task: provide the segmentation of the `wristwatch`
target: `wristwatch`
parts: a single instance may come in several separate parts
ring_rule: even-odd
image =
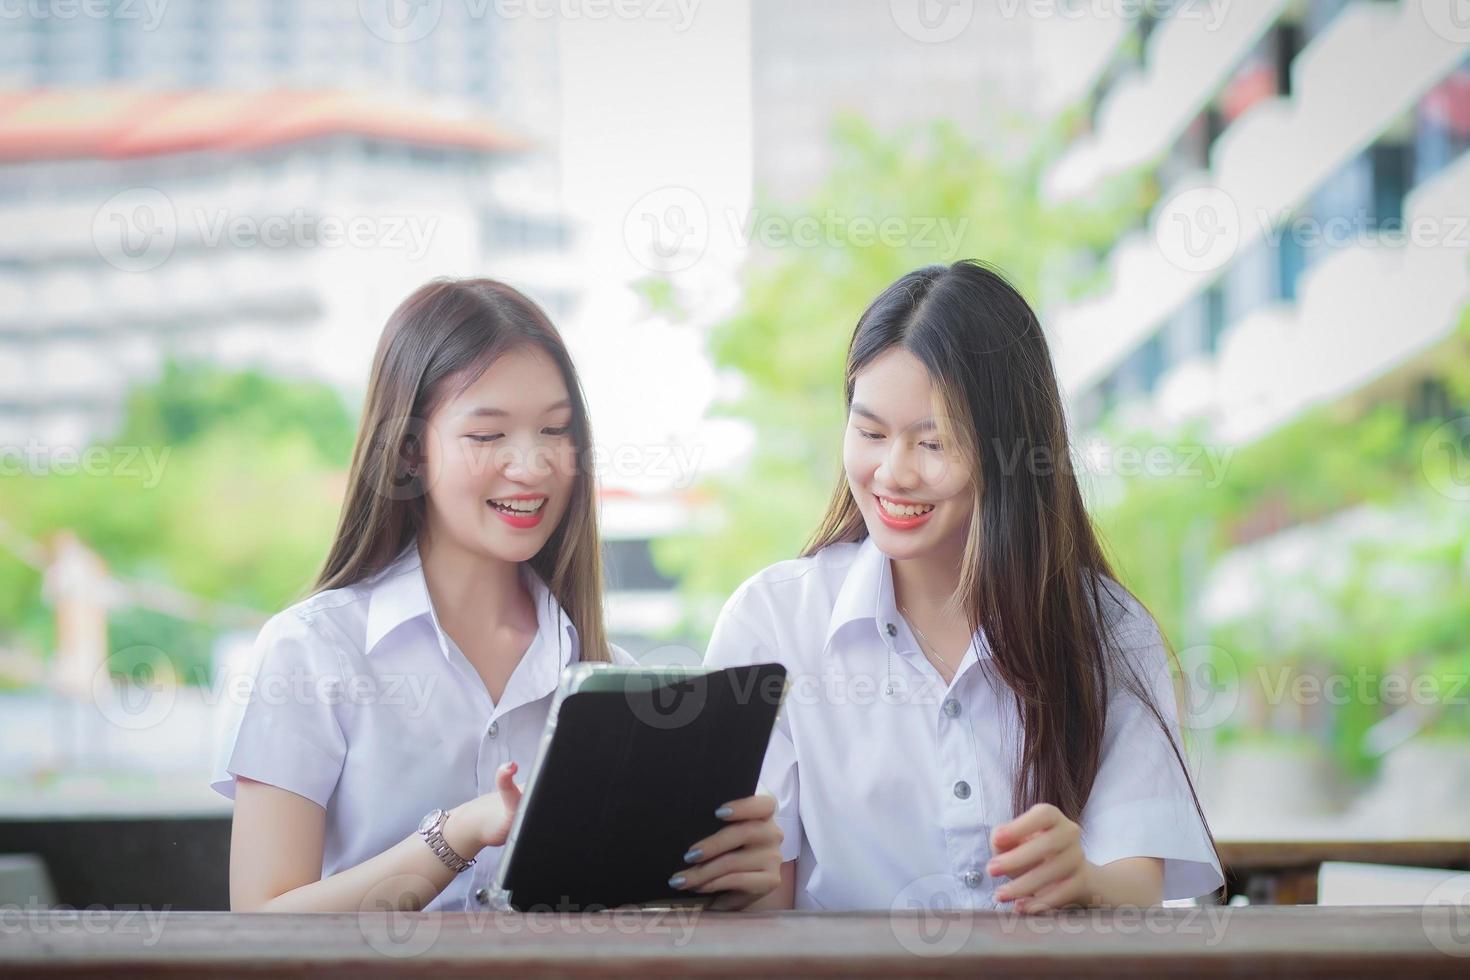
[[[424,817],[417,829],[418,834],[423,837],[430,848],[441,861],[455,873],[461,872],[474,864],[476,859],[466,860],[453,850],[443,836],[443,829],[450,812],[442,809],[435,809]]]

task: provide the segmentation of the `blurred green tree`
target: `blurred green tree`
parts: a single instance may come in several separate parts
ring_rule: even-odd
[[[111,573],[136,581],[160,583],[205,600],[271,613],[304,593],[325,551],[335,525],[356,423],[338,394],[326,385],[198,364],[169,363],[158,381],[131,392],[118,435],[102,443],[108,463],[101,472],[45,472],[0,477],[0,517],[14,538],[45,542],[60,530],[71,529],[106,562]],[[167,651],[182,672],[205,655],[215,624],[183,621],[158,612],[130,606],[109,617],[113,649],[145,645]],[[0,549],[0,630],[38,651],[49,651],[53,641],[50,613],[42,599],[40,574],[11,551]]]

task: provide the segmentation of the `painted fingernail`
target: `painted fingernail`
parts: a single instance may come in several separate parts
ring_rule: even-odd
[[[1004,901],[1010,900],[1011,894],[1004,888],[997,890],[995,896],[997,900]]]
[[[729,819],[733,814],[733,809],[729,806],[721,806],[715,810],[715,816],[720,819]]]
[[[685,875],[677,874],[669,879],[668,883],[670,887],[678,889],[683,888],[686,883]]]
[[[703,858],[703,850],[699,848],[692,848],[684,854],[683,858],[686,863],[691,864],[697,862]]]

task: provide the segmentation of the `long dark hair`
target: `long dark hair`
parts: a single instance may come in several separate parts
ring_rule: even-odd
[[[1070,461],[1064,414],[1048,348],[1038,319],[1023,297],[996,271],[975,261],[962,261],[949,266],[935,265],[904,275],[875,299],[858,321],[849,349],[845,377],[846,404],[851,407],[856,377],[875,358],[894,347],[908,351],[924,365],[937,393],[936,415],[945,439],[954,439],[973,475],[974,510],[967,533],[955,604],[973,630],[983,628],[998,672],[1016,699],[1023,735],[1013,792],[1018,814],[1038,802],[1051,803],[1076,822],[1088,800],[1101,762],[1110,683],[1121,684],[1143,702],[1165,734],[1183,771],[1200,818],[1205,819],[1178,740],[1151,693],[1143,670],[1127,656],[1139,637],[1118,635],[1124,597],[1087,514]],[[833,543],[863,541],[868,531],[846,480],[841,479],[824,518],[803,553],[808,556]]]
[[[419,466],[428,419],[442,401],[470,385],[499,355],[532,346],[550,356],[561,372],[572,408],[571,425],[576,465],[572,496],[561,522],[529,564],[545,582],[577,629],[583,661],[610,660],[603,614],[603,591],[590,430],[582,388],[563,339],[542,310],[517,290],[491,279],[434,280],[408,296],[388,318],[376,351],[345,497],[335,538],[313,591],[337,588],[356,583],[383,570],[415,539],[426,523],[425,469]]]

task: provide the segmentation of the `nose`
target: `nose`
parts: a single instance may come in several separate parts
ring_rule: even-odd
[[[918,486],[920,479],[912,449],[906,444],[906,440],[894,439],[876,474],[878,481],[897,490],[908,490]]]
[[[503,476],[513,482],[530,485],[535,483],[549,474],[550,462],[546,457],[546,450],[535,438],[522,440],[506,439],[500,450],[498,462]]]

